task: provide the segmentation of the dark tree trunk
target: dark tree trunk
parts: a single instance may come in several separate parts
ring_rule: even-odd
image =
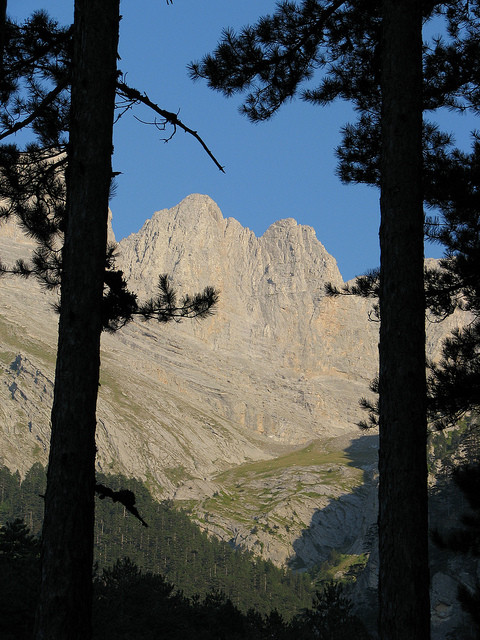
[[[382,640],[427,640],[430,636],[426,437],[425,332],[423,270],[422,138],[422,39],[421,3],[416,0],[383,0],[382,81],[382,160],[381,206],[380,379],[379,529],[380,563],[379,588],[380,610],[379,627]]]
[[[93,548],[96,407],[100,363],[101,307],[107,231],[108,196],[111,178],[112,137],[119,19],[119,0],[75,0],[72,103],[67,184],[67,214],[61,290],[61,307],[52,422],[52,427],[43,534],[41,595],[37,615],[35,636],[37,640],[87,640],[91,635],[91,595]]]
[[[4,83],[3,82],[3,78],[4,70],[3,60],[5,44],[6,36],[6,20],[7,0],[0,0],[0,84]]]

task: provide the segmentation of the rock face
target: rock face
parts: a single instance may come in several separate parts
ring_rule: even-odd
[[[271,558],[276,562],[304,568],[323,561],[333,545],[349,553],[361,553],[363,538],[375,520],[375,436],[360,437],[355,423],[362,417],[357,399],[368,394],[368,383],[377,371],[378,324],[368,320],[370,302],[352,297],[325,298],[324,283],[343,284],[335,261],[317,239],[314,230],[290,218],[276,222],[259,238],[232,218],[225,219],[217,206],[208,196],[192,195],[170,210],[158,211],[138,232],[119,242],[117,264],[141,300],[152,296],[161,273],[168,273],[181,296],[211,285],[221,291],[217,313],[206,320],[167,325],[137,320],[113,335],[102,336],[102,365],[98,407],[97,467],[143,478],[156,495],[184,501],[207,530]],[[0,462],[23,473],[36,460],[46,463],[54,373],[57,320],[52,308],[56,295],[41,290],[34,282],[8,278],[1,279],[0,324]],[[9,224],[0,228],[0,256],[5,263],[28,255],[33,245]],[[429,357],[436,355],[441,339],[456,321],[452,318],[447,324],[428,327]]]
[[[175,491],[188,495],[182,475],[192,480],[195,487],[208,476],[243,462],[274,456],[287,447],[304,445],[313,440],[357,434],[356,422],[362,416],[358,404],[377,368],[378,325],[368,320],[369,302],[351,297],[325,298],[324,283],[343,284],[335,261],[318,240],[313,229],[296,223],[292,218],[276,222],[259,238],[232,218],[224,219],[217,205],[209,197],[192,194],[174,208],[157,212],[138,232],[119,242],[117,264],[140,299],[153,295],[160,273],[168,273],[181,295],[211,285],[220,290],[220,301],[215,315],[203,321],[189,321],[165,326],[139,321],[102,338],[102,384],[99,395],[99,465],[152,479],[152,488],[169,496]],[[51,308],[56,298],[31,281],[3,278],[0,320],[3,364],[2,410],[5,415],[2,459],[10,466],[25,469],[36,457],[46,460],[43,443],[47,442],[55,353],[57,319]],[[33,245],[10,224],[0,227],[0,254],[5,262],[29,255]],[[19,440],[12,424],[33,424]],[[438,342],[438,335],[429,336],[432,349]],[[45,377],[44,386],[33,381]]]
[[[205,196],[192,195],[173,209],[157,212],[139,231],[121,242],[121,263],[132,287],[141,295],[150,295],[160,269],[166,270],[181,291],[212,284],[221,291],[220,307],[212,322],[194,326],[194,333],[215,347],[228,348],[232,351],[247,344],[258,346],[274,344],[287,366],[303,371],[313,369],[318,373],[319,348],[323,351],[322,370],[337,366],[341,355],[326,348],[331,344],[331,331],[339,329],[336,318],[330,317],[330,328],[324,323],[330,306],[324,300],[323,286],[328,280],[338,285],[342,280],[335,261],[318,241],[312,228],[299,225],[292,218],[275,222],[260,239],[232,218],[224,219],[215,203]],[[301,344],[306,338],[309,344]]]
[[[219,307],[213,318],[201,323],[184,323],[179,327],[167,327],[167,335],[203,344],[207,353],[223,362],[213,368],[229,374],[222,389],[222,411],[237,423],[285,444],[302,443],[316,436],[351,429],[358,416],[357,405],[358,394],[376,370],[377,326],[367,321],[368,303],[352,299],[329,300],[324,297],[324,283],[342,284],[342,280],[335,261],[318,241],[312,228],[298,225],[292,218],[276,222],[259,238],[232,218],[224,219],[215,203],[205,196],[191,195],[173,209],[157,212],[139,231],[121,242],[119,265],[124,271],[131,286],[142,299],[153,293],[159,273],[168,272],[181,294],[213,284],[221,293]],[[243,393],[229,394],[233,382],[235,390],[243,386]]]

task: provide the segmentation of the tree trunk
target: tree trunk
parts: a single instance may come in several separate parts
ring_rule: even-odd
[[[7,0],[0,0],[0,87],[3,83],[4,77],[4,66],[3,61],[4,55],[4,51],[6,40],[6,20]]]
[[[69,161],[67,180],[67,213],[61,291],[61,306],[52,421],[52,432],[45,501],[42,559],[42,583],[35,633],[36,640],[87,640],[91,635],[91,596],[93,549],[96,406],[100,363],[101,307],[107,231],[108,198],[111,179],[111,162],[119,14],[119,0],[75,0],[74,41]]]
[[[428,640],[430,632],[426,442],[425,323],[423,268],[422,124],[422,34],[421,3],[416,0],[383,0],[382,80],[382,159],[380,244],[381,248],[380,337],[380,367],[379,538],[380,559],[379,596],[380,611],[379,626],[382,640]]]

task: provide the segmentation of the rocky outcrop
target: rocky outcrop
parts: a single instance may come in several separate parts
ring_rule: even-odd
[[[19,469],[21,473],[25,473],[31,465],[33,460],[45,460],[49,444],[49,416],[53,395],[53,384],[51,379],[43,374],[29,359],[19,353],[10,363],[0,362],[1,379],[0,384],[0,421],[3,425],[2,450],[2,463],[12,469]],[[19,451],[26,454],[24,459],[19,458]]]

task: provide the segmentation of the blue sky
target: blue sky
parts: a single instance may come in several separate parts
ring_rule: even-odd
[[[350,106],[341,102],[323,109],[296,100],[284,106],[271,121],[254,125],[238,113],[239,98],[227,99],[207,88],[205,82],[191,82],[186,69],[188,63],[213,50],[224,27],[239,28],[274,10],[275,0],[244,0],[240,3],[221,0],[176,0],[168,7],[165,0],[123,0],[119,52],[119,68],[127,74],[127,83],[143,92],[164,109],[176,112],[185,124],[199,133],[225,168],[225,175],[218,170],[194,138],[179,130],[169,143],[162,142],[163,134],[153,127],[139,123],[130,112],[123,116],[115,128],[113,170],[122,172],[117,181],[116,195],[110,203],[117,240],[138,230],[155,211],[173,206],[191,193],[205,193],[216,201],[225,217],[231,216],[260,236],[276,220],[289,217],[313,227],[319,240],[336,259],[345,281],[378,265],[379,194],[375,189],[363,186],[343,186],[335,174],[336,159],[333,152],[340,140],[340,127],[355,118]],[[44,8],[62,24],[70,23],[73,15],[73,0],[8,0],[8,14],[21,21],[36,9]],[[446,128],[455,132],[459,144],[467,145],[471,119],[448,117]],[[426,256],[440,257],[440,248],[426,246]],[[139,118],[150,120],[151,114],[139,110]]]

